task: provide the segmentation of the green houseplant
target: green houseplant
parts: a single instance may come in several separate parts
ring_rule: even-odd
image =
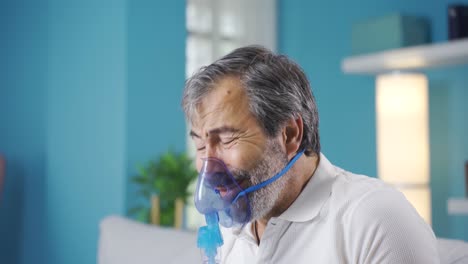
[[[150,201],[155,195],[159,198],[160,217],[159,221],[162,226],[172,226],[174,222],[174,215],[175,201],[180,198],[185,204],[187,199],[191,194],[188,190],[189,184],[196,178],[198,174],[193,165],[193,160],[184,152],[177,152],[170,150],[157,157],[157,159],[148,161],[146,165],[138,167],[138,174],[132,177],[132,182],[138,185],[138,195],[148,202],[144,205],[131,209],[130,214],[135,216],[140,221],[149,223],[151,218],[151,209]]]

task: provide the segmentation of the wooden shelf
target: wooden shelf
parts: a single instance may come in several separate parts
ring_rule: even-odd
[[[406,70],[445,66],[461,64],[468,64],[468,39],[463,39],[448,42],[431,44],[398,49],[369,54],[354,56],[346,58],[342,61],[342,68],[343,72],[351,74],[374,74],[398,70]]]

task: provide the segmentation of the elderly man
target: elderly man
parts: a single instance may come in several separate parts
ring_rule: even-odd
[[[248,206],[236,206],[237,210],[247,210],[247,214],[229,213],[241,215],[231,221],[242,223],[223,230],[224,244],[222,250],[222,263],[278,263],[439,263],[435,237],[432,231],[400,192],[378,180],[349,172],[335,166],[321,153],[319,135],[317,106],[307,79],[300,67],[285,56],[277,55],[259,46],[248,46],[234,51],[194,74],[186,83],[182,104],[187,118],[192,124],[191,134],[197,149],[197,170],[202,170],[203,160],[210,158],[218,160],[227,168],[240,191],[234,194],[245,194]],[[221,188],[215,192],[221,196],[228,191]]]

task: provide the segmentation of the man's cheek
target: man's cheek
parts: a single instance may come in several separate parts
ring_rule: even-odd
[[[197,157],[196,160],[196,169],[199,174],[202,168],[203,163],[202,159]]]
[[[231,163],[233,167],[242,168],[246,170],[248,170],[254,167],[256,163],[260,160],[262,155],[258,151],[254,150],[245,149],[241,149],[238,151],[232,152],[230,156]]]

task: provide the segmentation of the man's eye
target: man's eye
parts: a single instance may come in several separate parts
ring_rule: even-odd
[[[233,140],[236,140],[236,138],[227,138],[229,139],[224,139],[222,140],[222,144],[226,145],[231,143],[235,141]]]
[[[205,150],[206,147],[204,146],[200,146],[202,147],[197,147],[197,151],[201,151]]]

